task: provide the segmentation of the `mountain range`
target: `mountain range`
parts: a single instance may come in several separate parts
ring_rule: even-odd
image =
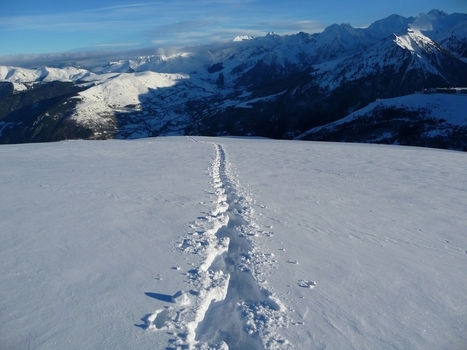
[[[276,138],[345,141],[353,141],[344,131],[328,135],[321,130],[319,135],[308,131],[340,120],[378,100],[386,100],[378,108],[379,113],[385,109],[396,112],[386,114],[385,125],[398,125],[404,129],[407,137],[376,137],[367,133],[363,127],[370,120],[376,125],[382,121],[367,114],[365,123],[352,124],[353,129],[359,127],[358,142],[381,142],[419,145],[466,150],[467,124],[459,121],[467,95],[454,97],[462,101],[454,104],[454,125],[444,117],[441,123],[426,117],[426,102],[434,95],[412,95],[411,99],[423,101],[406,116],[412,124],[431,125],[428,133],[418,128],[409,128],[390,121],[401,117],[398,111],[404,110],[394,98],[432,89],[467,86],[467,14],[448,14],[436,9],[410,18],[394,15],[375,22],[366,28],[355,28],[348,24],[331,25],[321,33],[313,34],[301,33],[283,36],[273,33],[257,38],[239,36],[230,42],[192,47],[165,54],[147,52],[143,55],[123,57],[113,60],[95,58],[38,67],[0,66],[0,143],[36,142],[80,138],[88,139],[135,138],[164,135],[250,135]],[[455,136],[460,142],[450,140],[453,133],[439,133],[438,127],[446,130],[447,123],[456,129]],[[438,140],[435,144],[425,140],[435,134]],[[443,102],[430,107],[450,105]],[[390,131],[396,136],[400,129]],[[438,142],[441,134],[445,141]]]

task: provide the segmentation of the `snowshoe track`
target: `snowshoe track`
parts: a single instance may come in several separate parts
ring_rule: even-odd
[[[260,233],[259,226],[255,221],[251,201],[247,196],[241,194],[242,189],[230,176],[224,148],[219,144],[213,144],[216,152],[210,172],[214,201],[209,214],[190,225],[191,231],[184,236],[179,245],[179,249],[186,253],[203,255],[203,261],[198,267],[188,271],[188,279],[193,288],[187,292],[179,291],[173,297],[175,305],[145,316],[146,329],[170,331],[174,330],[169,349],[228,349],[233,350],[248,349],[257,350],[290,348],[290,344],[276,333],[274,329],[287,326],[289,322],[285,309],[276,296],[265,288],[265,280],[257,282],[264,269],[271,265],[270,255],[259,249],[251,238]]]

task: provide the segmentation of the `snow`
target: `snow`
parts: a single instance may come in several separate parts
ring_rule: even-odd
[[[168,137],[129,141],[77,141],[42,144],[0,145],[0,186],[2,219],[0,223],[0,294],[0,342],[4,348],[76,349],[91,348],[136,349],[290,349],[320,348],[373,349],[382,348],[465,349],[467,342],[467,239],[465,235],[465,209],[467,205],[466,153],[407,147],[284,141],[249,138]]]
[[[377,42],[368,48],[350,57],[339,58],[314,66],[318,70],[312,73],[318,81],[320,86],[331,91],[339,87],[343,81],[355,81],[369,76],[381,74],[386,69],[390,69],[396,72],[405,71],[405,73],[411,70],[401,64],[405,61],[405,52],[408,51],[412,54],[411,66],[418,69],[435,74],[442,75],[434,62],[430,59],[426,53],[432,53],[439,54],[439,49],[434,42],[419,31],[410,29],[406,30],[407,35],[393,35]]]
[[[406,18],[399,15],[394,14],[386,18],[377,21],[371,24],[366,30],[370,37],[382,39],[391,35],[394,34],[406,33],[408,26],[415,21],[413,17]]]
[[[422,34],[419,30],[409,29],[406,35],[399,36],[395,35],[395,43],[402,48],[410,51],[415,54],[421,59],[424,51],[428,51],[428,52],[436,50],[436,44],[430,39]],[[425,65],[429,71],[430,65],[425,64]],[[431,69],[431,71],[437,71],[432,69]]]
[[[55,68],[47,67],[43,67],[35,69],[29,69],[17,67],[5,66],[0,66],[0,80],[15,83],[15,87],[19,87],[20,92],[22,83],[27,83],[40,81],[44,82],[61,81],[77,81],[86,78],[90,78],[96,75],[86,70],[73,67]]]
[[[420,49],[414,42],[413,37],[409,34],[401,36],[396,36],[395,34],[395,40],[394,40],[397,44],[399,46],[412,52],[416,52],[416,50],[419,55],[421,51]]]
[[[346,117],[338,120],[332,123],[317,127],[307,131],[298,136],[297,139],[301,139],[312,133],[325,129],[332,129],[333,127],[347,123],[362,117],[370,113],[377,108],[403,108],[412,111],[416,111],[423,110],[426,114],[426,118],[432,118],[446,121],[439,124],[447,123],[456,126],[467,126],[467,116],[465,112],[467,109],[467,95],[463,94],[452,94],[434,93],[432,94],[413,94],[394,98],[378,100],[350,114]]]
[[[246,40],[248,41],[249,40],[253,40],[254,38],[250,36],[236,36],[233,40],[234,42],[238,42]]]
[[[123,73],[116,76],[104,74],[104,77],[108,75],[108,80],[102,80],[94,86],[78,94],[82,101],[78,105],[72,118],[84,125],[100,120],[95,115],[109,114],[113,114],[115,109],[122,109],[129,105],[132,106],[140,104],[140,96],[147,94],[150,89],[154,90],[163,87],[169,87],[173,86],[180,80],[188,79],[189,76],[178,74],[171,74],[150,72],[134,73]]]
[[[444,31],[448,27],[452,27],[461,21],[465,21],[467,18],[466,14],[456,13],[449,15],[442,11],[437,10],[433,10],[427,13],[420,13],[411,24],[411,27],[418,30],[426,32],[440,32]]]

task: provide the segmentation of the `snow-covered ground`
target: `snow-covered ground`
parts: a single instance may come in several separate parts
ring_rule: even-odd
[[[282,141],[261,139],[172,137],[127,141],[77,141],[42,144],[4,145],[0,146],[0,262],[0,343],[4,349],[347,349],[463,349],[467,348],[467,216],[467,153],[392,146]]]

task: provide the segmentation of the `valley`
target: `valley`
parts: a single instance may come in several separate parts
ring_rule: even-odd
[[[338,121],[378,100],[411,95],[415,92],[430,89],[467,86],[467,15],[446,13],[434,10],[411,18],[394,15],[375,22],[366,28],[354,28],[347,24],[329,26],[322,33],[312,34],[301,33],[283,36],[273,33],[257,38],[245,37],[229,42],[189,47],[167,55],[149,53],[135,57],[120,58],[110,61],[84,58],[74,63],[63,62],[62,67],[26,67],[0,66],[0,143],[40,142],[68,139],[131,139],[165,135],[258,136],[280,139],[314,139],[311,129]],[[455,123],[456,134],[442,132],[445,141],[424,141],[415,127],[406,128],[409,137],[386,140],[394,144],[417,145],[465,150],[466,144],[455,140],[466,133],[465,123]],[[320,135],[316,140],[382,142],[386,139],[369,136],[362,127],[357,138]],[[426,125],[423,111],[426,107],[421,105],[419,110],[411,114],[412,124]],[[429,119],[429,131],[437,130],[438,123]],[[378,118],[372,124],[379,124]]]

